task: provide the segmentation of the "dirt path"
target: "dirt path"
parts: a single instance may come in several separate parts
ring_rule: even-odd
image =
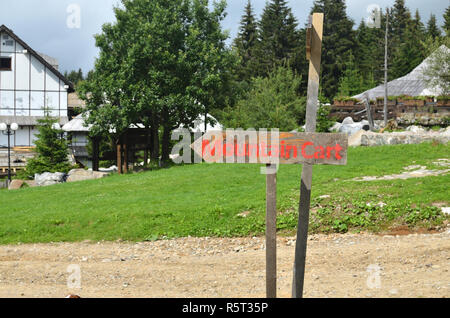
[[[84,297],[265,297],[265,255],[263,238],[250,238],[240,239],[186,238],[177,240],[142,243],[74,243],[0,246],[0,297],[64,297],[71,292]],[[362,234],[354,235],[315,235],[310,237],[308,248],[305,297],[450,297],[450,231],[438,234],[416,234],[405,236],[378,236]],[[294,248],[294,240],[287,238],[279,238],[278,251],[278,279],[279,297],[290,297]],[[67,287],[68,278],[77,272],[68,273],[67,269],[72,263],[81,267],[81,289]]]

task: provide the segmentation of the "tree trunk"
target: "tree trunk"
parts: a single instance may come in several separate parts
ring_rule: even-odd
[[[152,140],[151,149],[151,161],[158,163],[159,161],[160,154],[159,131],[159,126],[157,121],[153,121],[153,123],[151,127],[151,142]]]
[[[162,162],[168,162],[170,159],[170,149],[171,133],[171,129],[169,124],[166,124],[163,129],[162,142]]]
[[[126,175],[128,172],[128,138],[126,138],[124,144],[123,143],[124,160],[123,159],[124,167],[123,171]]]
[[[145,131],[146,139],[144,154],[144,166],[147,166],[148,164],[149,154],[149,150],[151,147],[151,145],[150,132],[148,127],[146,127],[146,133]]]
[[[93,148],[92,153],[92,167],[93,171],[99,171],[99,146],[100,138],[96,136],[95,136],[91,138]]]
[[[122,151],[121,142],[120,138],[117,142],[117,163],[118,173],[119,175],[122,174]]]

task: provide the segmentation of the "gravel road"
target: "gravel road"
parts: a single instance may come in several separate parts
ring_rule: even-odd
[[[215,238],[190,238],[140,243],[114,242],[88,242],[0,246],[0,297],[64,297],[71,293],[87,297],[265,297],[265,262],[264,237],[223,239]],[[309,237],[305,289],[305,297],[450,297],[450,230],[437,234],[415,234],[403,236],[384,236],[364,234],[324,235],[313,235]],[[290,297],[295,242],[293,238],[278,238],[278,297]],[[77,268],[79,268],[81,288],[77,288],[76,283]]]

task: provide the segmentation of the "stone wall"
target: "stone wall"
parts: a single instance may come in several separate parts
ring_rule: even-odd
[[[388,119],[396,119],[398,124],[404,126],[415,125],[417,124],[425,126],[434,126],[436,125],[445,126],[449,124],[450,116],[450,105],[443,105],[433,102],[425,102],[422,104],[407,104],[390,101],[388,105]],[[348,105],[336,105],[331,106],[329,118],[334,118],[338,121],[341,121],[347,117],[352,117],[355,122],[357,122],[367,118],[365,110],[365,106],[361,104]],[[374,120],[384,120],[384,105],[372,103],[371,105],[372,115]]]

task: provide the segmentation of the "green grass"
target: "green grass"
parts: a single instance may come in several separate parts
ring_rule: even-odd
[[[169,169],[120,176],[115,175],[99,180],[64,184],[43,188],[28,188],[15,191],[0,190],[0,244],[15,243],[97,240],[124,240],[137,241],[188,236],[235,236],[258,235],[264,233],[265,221],[265,176],[260,174],[260,165],[214,164],[177,166]],[[348,166],[315,166],[313,176],[311,232],[381,231],[400,225],[405,225],[411,228],[436,228],[449,219],[430,204],[437,202],[449,203],[449,194],[450,175],[402,180],[362,182],[351,181],[354,177],[377,176],[402,172],[405,165],[423,165],[435,169],[444,167],[432,165],[433,161],[440,158],[450,158],[450,145],[421,144],[349,149]],[[278,174],[278,226],[281,233],[293,233],[297,223],[297,212],[301,166],[295,165],[282,165]],[[381,207],[368,207],[366,203],[376,204],[381,201],[388,205]],[[246,218],[237,215],[246,211],[251,212]],[[331,195],[329,199],[318,199],[323,195]]]

